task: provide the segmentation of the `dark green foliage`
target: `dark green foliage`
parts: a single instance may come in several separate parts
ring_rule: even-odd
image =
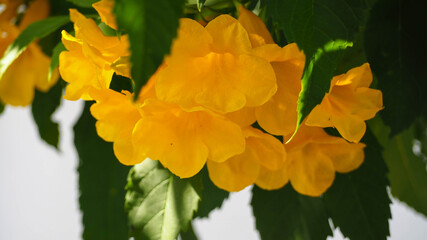
[[[198,175],[190,179],[180,179],[162,166],[160,162],[147,159],[140,164],[133,167],[128,176],[127,190],[125,208],[128,213],[128,218],[132,236],[137,240],[149,239],[152,240],[175,240],[181,231],[186,232],[200,201],[201,183]]]
[[[111,143],[107,143],[97,136],[95,125],[95,121],[88,110],[92,102],[87,102],[83,114],[77,123],[74,128],[75,136],[74,142],[80,159],[78,170],[79,174],[80,201],[80,208],[83,214],[83,239],[88,240],[95,240],[99,239],[108,240],[115,240],[128,239],[128,230],[124,205],[126,178],[130,168],[119,163],[113,153],[113,148]]]
[[[206,167],[204,167],[201,173],[202,174],[203,182],[203,188],[202,201],[200,202],[197,214],[196,213],[197,217],[204,218],[209,216],[210,212],[217,208],[221,207],[224,200],[228,198],[229,194],[230,193],[221,189],[220,189],[213,184],[209,177],[208,172]]]
[[[176,37],[179,20],[183,13],[184,0],[163,0],[159,1],[145,0],[117,0],[114,11],[117,19],[119,29],[125,32],[129,36],[131,55],[130,59],[132,63],[131,75],[135,83],[135,97],[137,97],[141,89],[161,64],[165,55],[169,53],[172,40]]]
[[[5,108],[5,107],[1,101],[0,103],[0,114],[2,114]]]
[[[46,93],[36,90],[34,98],[32,105],[32,114],[35,122],[38,128],[39,134],[42,139],[47,143],[52,146],[58,149],[59,137],[60,135],[59,130],[58,123],[52,121],[52,116],[61,103],[62,95],[62,91],[64,86],[64,82],[60,78],[57,83]]]
[[[370,127],[375,130],[375,134],[384,148],[383,155],[385,161],[389,169],[388,177],[390,181],[390,188],[392,195],[417,211],[427,216],[427,173],[425,160],[426,156],[422,154],[423,146],[426,143],[424,139],[416,135],[425,135],[426,127],[418,126],[425,129],[417,131],[417,124],[422,124],[422,121],[418,120],[408,129],[390,139],[388,137],[390,133],[390,128],[384,125],[380,119],[375,119],[375,121],[370,121]],[[413,148],[416,138],[420,141],[421,152],[414,154]]]
[[[100,1],[101,0],[67,0],[67,1],[72,3],[78,6],[87,8],[91,8],[93,3]]]
[[[427,23],[425,16],[426,7],[418,1],[380,0],[374,6],[371,12],[369,20],[367,24],[365,36],[365,46],[367,58],[375,75],[378,79],[378,88],[383,91],[384,104],[385,108],[380,113],[385,123],[391,127],[391,135],[395,135],[403,130],[408,128],[419,115],[426,109],[427,103],[427,84],[425,70],[425,66],[427,66],[427,44],[427,34],[419,29],[426,29]]]
[[[302,91],[300,95],[298,106],[298,124],[300,124],[315,106],[321,102],[325,93],[329,90],[330,82],[339,63],[345,48],[352,46],[354,35],[359,31],[359,27],[364,23],[367,8],[366,3],[362,0],[351,1],[341,0],[271,0],[266,2],[267,12],[267,16],[273,20],[273,25],[277,26],[278,30],[283,31],[287,42],[296,42],[298,46],[306,54],[306,64],[302,80]]]
[[[313,239],[323,240],[332,235],[328,220],[328,216],[321,198],[315,198],[302,195],[294,191],[289,183],[281,189],[274,191],[266,191],[254,186],[252,193],[253,194],[251,203],[253,208],[253,212],[256,219],[256,227],[260,234],[263,240],[275,240],[279,239],[284,240],[292,240],[296,239],[309,240],[315,240]]]
[[[381,155],[381,147],[373,135],[368,131],[362,142],[366,143],[364,162],[360,168],[352,172],[345,174],[337,174],[332,187],[323,195],[325,204],[335,227],[339,227],[344,236],[348,237],[353,240],[377,240],[386,239],[389,234],[389,226],[388,222],[391,217],[389,206],[391,202],[388,196],[387,189],[388,181],[386,177],[387,172],[387,168]]]

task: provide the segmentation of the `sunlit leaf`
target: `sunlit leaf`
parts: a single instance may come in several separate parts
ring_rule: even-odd
[[[134,166],[130,172],[128,178],[127,190],[125,208],[128,213],[128,218],[132,236],[137,240],[149,239],[152,240],[172,240],[176,239],[179,233],[187,230],[197,208],[200,200],[201,187],[201,182],[194,181],[194,179],[181,179],[171,173],[166,169],[157,161],[146,159],[140,164]]]
[[[359,32],[359,26],[363,24],[367,7],[365,1],[361,0],[351,1],[339,0],[271,0],[266,2],[267,12],[267,17],[271,18],[278,28],[283,31],[287,42],[296,42],[298,46],[306,54],[306,65],[303,76],[302,83],[302,91],[300,95],[298,106],[298,123],[299,125],[315,106],[321,102],[325,93],[329,90],[330,82],[341,57],[343,50],[352,45],[355,33]]]
[[[35,22],[31,24],[25,29],[24,29],[11,45],[7,48],[0,62],[0,79],[6,71],[10,65],[14,62],[27,47],[30,44],[35,40],[39,38],[43,38],[69,22],[69,16],[54,16]]]

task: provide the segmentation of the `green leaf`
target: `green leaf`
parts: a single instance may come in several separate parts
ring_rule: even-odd
[[[321,198],[315,198],[302,195],[295,192],[288,183],[286,186],[281,189],[274,191],[266,191],[254,186],[252,199],[251,203],[253,208],[253,212],[256,219],[256,226],[263,240],[276,240],[278,239],[285,240],[289,239],[314,240],[312,239],[325,240],[328,235],[332,237],[332,232],[329,225],[328,216],[326,212]]]
[[[388,181],[386,177],[387,172],[387,168],[381,155],[381,147],[376,139],[370,131],[367,132],[362,142],[366,143],[364,163],[355,171],[345,174],[337,174],[334,182],[332,186],[323,196],[325,204],[331,217],[335,227],[339,227],[344,236],[348,237],[353,240],[377,240],[386,239],[389,234],[389,226],[388,222],[391,217],[389,204],[391,203],[387,191]]]
[[[81,117],[74,127],[75,138],[74,141],[80,160],[78,169],[79,175],[80,201],[80,207],[83,214],[83,239],[90,240],[94,239],[115,240],[128,239],[128,230],[124,205],[126,178],[130,168],[120,164],[113,154],[113,147],[111,143],[104,142],[96,133],[95,124],[95,120],[90,114],[89,108],[92,103],[86,102],[85,108]]]
[[[229,194],[230,193],[221,189],[220,189],[213,184],[209,177],[206,167],[204,167],[202,171],[203,183],[203,189],[202,200],[199,205],[199,207],[197,213],[197,217],[204,218],[209,216],[210,212],[217,208],[221,207],[224,200],[228,198]]]
[[[266,15],[271,18],[280,31],[284,31],[287,42],[296,42],[298,46],[306,54],[306,63],[302,80],[302,91],[300,94],[298,105],[298,126],[315,106],[321,102],[325,94],[329,89],[331,79],[345,48],[351,46],[355,35],[364,21],[367,6],[364,0],[346,1],[348,0],[271,0],[266,3],[267,11]]]
[[[409,128],[416,118],[421,115],[424,110],[427,110],[427,81],[425,81],[425,66],[427,66],[427,44],[427,35],[419,29],[425,29],[427,26],[425,21],[419,21],[425,18],[425,8],[420,7],[418,1],[379,0],[374,6],[367,24],[365,36],[365,47],[368,60],[374,73],[378,79],[378,88],[383,91],[384,108],[380,113],[385,123],[391,127],[391,134],[395,135],[407,128]]]
[[[204,5],[206,1],[207,0],[197,0],[197,7],[199,12],[201,12],[203,7],[204,7]]]
[[[404,202],[417,211],[427,216],[427,175],[426,164],[423,158],[426,156],[420,155],[415,155],[413,149],[415,138],[417,132],[414,124],[408,129],[395,136],[391,140],[387,137],[390,132],[390,128],[386,126],[379,120],[375,122],[371,121],[369,126],[375,129],[375,134],[384,140],[382,142],[384,148],[383,155],[389,169],[388,177],[390,181],[390,187],[392,195],[398,199]]]
[[[5,108],[5,107],[1,101],[0,103],[0,114],[2,114]]]
[[[0,80],[3,75],[11,64],[14,62],[27,47],[30,44],[35,40],[39,38],[43,38],[69,22],[69,16],[54,16],[35,22],[31,24],[25,29],[24,29],[11,45],[7,48],[0,62]]]
[[[53,80],[52,79],[52,76],[53,72],[59,65],[59,56],[62,51],[67,50],[62,42],[60,42],[54,47],[51,59],[51,63],[50,63],[48,75],[49,81]]]
[[[78,6],[87,8],[91,8],[93,3],[100,1],[101,0],[67,0],[67,1],[72,3]]]
[[[57,83],[46,93],[36,90],[34,98],[32,105],[32,114],[35,122],[38,128],[39,134],[42,139],[47,143],[52,146],[58,149],[59,137],[60,133],[58,127],[58,123],[52,121],[52,116],[61,103],[62,96],[62,92],[64,85],[64,83],[60,78]]]
[[[200,184],[196,184],[192,179],[181,179],[171,173],[166,169],[157,161],[146,159],[140,164],[133,167],[129,174],[128,179],[125,208],[128,213],[128,218],[131,230],[131,235],[137,240],[143,239],[158,240],[172,240],[176,239],[179,233],[187,230],[200,201],[200,192],[201,188]]]
[[[164,0],[160,1],[146,0],[116,0],[114,10],[119,28],[129,35],[131,55],[130,59],[132,64],[131,74],[135,84],[135,97],[137,97],[141,89],[161,64],[165,55],[169,53],[172,41],[176,36],[179,23],[179,19],[183,14],[183,7],[186,1],[184,0]]]
[[[190,224],[187,231],[183,232],[180,233],[181,239],[184,240],[198,240],[198,238],[195,232],[194,231],[194,230],[191,223]]]

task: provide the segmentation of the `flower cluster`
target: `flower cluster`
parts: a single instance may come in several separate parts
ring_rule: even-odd
[[[265,189],[279,189],[288,182],[300,193],[317,197],[331,186],[336,172],[344,173],[356,169],[363,162],[365,145],[359,142],[365,131],[365,120],[372,118],[382,107],[381,91],[368,88],[372,80],[368,63],[332,79],[331,90],[303,123],[293,138],[289,139],[296,129],[297,117],[297,103],[305,60],[305,56],[294,43],[282,48],[275,44],[262,19],[240,6],[238,19],[225,15],[221,15],[210,21],[205,27],[191,19],[181,19],[177,37],[173,43],[170,54],[142,90],[136,102],[131,92],[117,92],[109,89],[112,75],[117,74],[130,77],[130,69],[127,37],[105,36],[94,22],[74,10],[70,11],[75,27],[75,37],[63,31],[62,40],[68,51],[62,52],[60,56],[60,72],[64,80],[69,82],[64,98],[72,100],[81,99],[96,101],[91,108],[91,113],[97,120],[96,127],[99,136],[107,141],[113,142],[114,152],[121,163],[131,165],[139,163],[147,158],[158,160],[173,173],[182,178],[192,177],[206,165],[211,179],[217,186],[228,191],[239,191],[254,183]],[[111,12],[112,0],[104,0],[93,5],[106,25],[117,29]],[[336,127],[344,138],[331,136],[324,132],[323,127]]]
[[[12,64],[0,78],[0,102],[16,106],[24,106],[28,105],[33,101],[35,88],[46,93],[56,82],[58,78],[58,74],[54,72],[51,78],[48,78],[48,73],[50,62],[50,58],[45,55],[36,43],[32,43],[28,47]],[[37,0],[30,2],[25,11],[22,14],[21,10],[25,7],[24,0],[0,0],[0,6],[2,6],[2,11],[0,11],[0,56],[4,55],[7,48],[29,24],[47,17],[49,13],[49,0]]]

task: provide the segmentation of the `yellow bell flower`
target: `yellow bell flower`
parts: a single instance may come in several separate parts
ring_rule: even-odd
[[[279,140],[272,136],[252,127],[248,127],[243,130],[246,140],[246,147],[243,153],[232,157],[224,162],[215,162],[208,159],[207,164],[209,175],[213,183],[220,188],[229,191],[239,191],[254,183],[257,179],[261,168],[266,168],[273,171],[281,168],[286,158],[286,152],[283,146]]]
[[[335,127],[344,138],[352,142],[359,142],[366,130],[366,125],[364,121],[372,118],[383,108],[382,95],[381,91],[369,88],[373,78],[368,62],[361,66],[351,69],[347,73],[334,77],[331,82],[329,93],[325,94],[321,104],[316,106],[309,115],[307,119],[306,124],[310,126],[327,127]]]
[[[309,127],[303,123],[296,134],[290,142],[285,145],[287,153],[287,159],[283,168],[275,171],[271,171],[267,169],[262,169],[256,183],[259,187],[270,190],[280,188],[290,181],[294,189],[299,193],[311,196],[319,196],[325,192],[332,184],[335,177],[335,172],[346,173],[357,169],[362,163],[364,159],[364,150],[365,144],[361,143],[350,143],[342,138],[328,135],[322,128],[316,127]]]
[[[0,101],[14,106],[24,106],[29,105],[33,101],[35,88],[44,92],[48,91],[56,82],[58,78],[55,71],[50,82],[48,78],[48,74],[50,62],[50,58],[43,53],[37,43],[32,43],[27,48],[8,68],[0,80]],[[2,0],[1,2],[5,8],[0,15],[0,56],[2,56],[9,45],[14,41],[21,31],[25,29],[31,23],[47,17],[49,12],[49,4],[47,0],[37,0],[30,3],[18,26],[14,23],[18,8],[24,1],[12,1]]]
[[[160,160],[160,162],[174,174],[182,178],[191,177],[201,170],[208,159],[215,162],[223,162],[235,155],[242,153],[245,148],[245,143],[243,134],[241,128],[236,124],[222,116],[213,112],[200,107],[196,107],[190,110],[185,110],[175,104],[163,102],[154,98],[146,99],[140,110],[142,115],[135,127],[132,138],[134,146],[141,155],[145,155],[152,159]]]
[[[167,66],[159,75],[156,85],[156,91],[160,100],[177,104],[185,108],[191,108],[195,106],[202,106],[218,112],[231,112],[239,110],[246,106],[250,107],[262,105],[277,91],[275,74],[268,61],[253,54],[250,40],[247,32],[237,20],[228,15],[220,15],[208,23],[206,27],[191,19],[181,19],[177,38],[173,43],[170,56],[166,58],[165,62]]]
[[[298,48],[295,43],[289,44],[282,48],[275,44],[268,30],[262,20],[252,12],[241,6],[239,8],[239,21],[249,34],[254,51],[254,54],[267,60],[272,64],[277,80],[277,92],[266,103],[261,106],[254,108],[256,119],[261,127],[271,134],[286,136],[294,131],[296,127],[297,117],[297,103],[299,94],[301,90],[301,79],[304,67],[305,56]]]
[[[70,9],[70,18],[74,23],[75,37],[69,34],[65,31],[62,31],[62,41],[68,51],[63,51],[60,55],[60,59],[59,70],[63,79],[69,83],[65,92],[64,98],[70,100],[77,100],[81,98],[85,100],[92,100],[90,94],[91,88],[100,89],[108,89],[113,75],[115,71],[111,66],[118,58],[125,56],[129,56],[128,48],[129,46],[126,34],[119,38],[115,36],[105,36],[92,19],[87,18],[74,9]]]

